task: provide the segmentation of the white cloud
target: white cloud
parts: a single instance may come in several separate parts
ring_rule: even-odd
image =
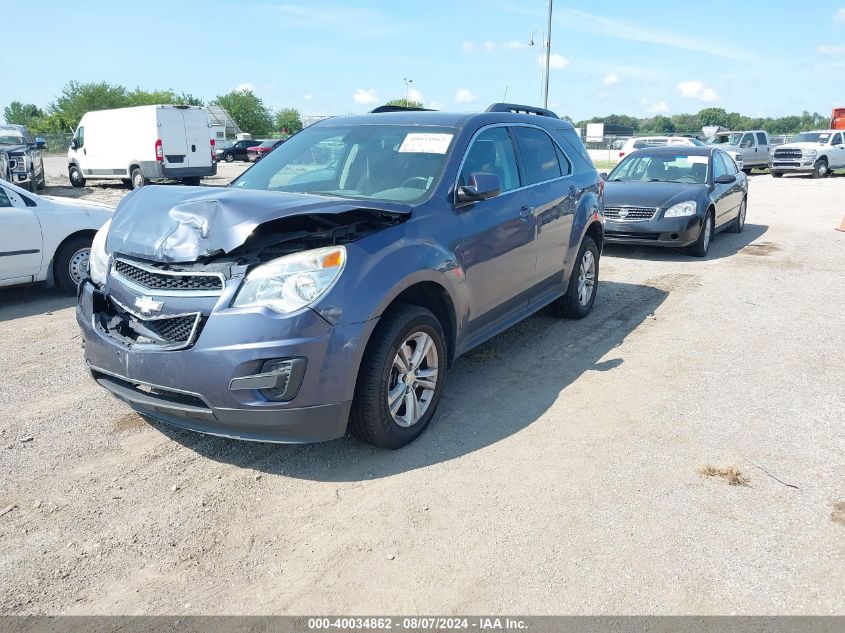
[[[486,41],[485,43],[484,41],[484,47],[487,52],[491,52],[496,48],[496,44],[494,42],[490,41]]]
[[[566,68],[571,64],[570,60],[557,53],[550,54],[549,63],[549,68],[558,70]],[[541,68],[545,68],[545,54],[542,54],[537,57],[538,64]]]
[[[354,102],[360,104],[373,104],[378,103],[379,99],[375,90],[371,89],[362,89],[358,88],[352,96]]]
[[[411,87],[408,91],[408,98],[413,101],[422,102],[424,101],[422,93],[417,89]]]
[[[845,7],[839,9],[834,16],[834,23],[845,24]]]
[[[845,55],[845,45],[822,45],[817,48],[817,54],[822,55],[836,56],[839,55]]]
[[[679,83],[676,87],[683,97],[697,99],[704,102],[710,102],[717,101],[719,97],[715,90],[704,85],[701,81],[694,80]]]
[[[618,74],[612,72],[604,77],[603,82],[602,80],[603,85],[610,86],[618,84],[620,82],[620,78]]]
[[[523,49],[528,47],[527,43],[517,40],[510,40],[501,45],[504,49],[513,50],[518,50]]]
[[[654,114],[668,112],[669,108],[666,101],[661,100],[659,101],[650,99],[643,97],[640,101],[645,111]]]
[[[238,84],[235,88],[236,91],[242,91],[246,90],[247,91],[254,92],[254,85],[248,82],[243,82],[245,83]]]
[[[468,52],[474,49],[474,43],[471,41],[464,41],[462,44],[462,49],[464,52]]]
[[[303,100],[307,102],[312,100],[313,96],[312,93],[307,93],[303,96]]]
[[[454,101],[458,103],[470,103],[475,101],[478,97],[469,90],[465,88],[460,88],[456,93],[454,97]]]

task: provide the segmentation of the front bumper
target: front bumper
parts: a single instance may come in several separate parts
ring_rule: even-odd
[[[774,160],[770,161],[769,166],[770,170],[778,172],[789,173],[812,173],[815,168],[815,158],[802,158],[800,159],[792,159]]]
[[[332,326],[313,311],[306,309],[291,315],[279,315],[265,309],[226,308],[232,296],[224,292],[191,348],[177,350],[159,350],[127,345],[104,332],[96,323],[95,294],[97,303],[107,300],[89,279],[80,286],[76,319],[83,333],[86,364],[97,383],[142,414],[171,425],[204,433],[245,440],[293,443],[324,441],[340,437],[345,433],[359,365],[364,346],[376,322]],[[260,374],[265,361],[280,358],[306,358],[307,364],[302,383],[293,399],[287,402],[270,401],[258,390],[232,389],[234,379]]]
[[[703,216],[692,216],[676,218],[664,218],[660,217],[646,221],[617,221],[606,219],[605,224],[605,242],[609,243],[659,246],[672,247],[684,247],[693,243],[697,240],[702,228]],[[663,215],[661,210],[657,215]]]

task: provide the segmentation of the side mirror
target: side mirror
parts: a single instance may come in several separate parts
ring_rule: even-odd
[[[36,149],[45,149],[46,147],[46,141],[44,137],[39,136],[35,138],[35,141]]]
[[[467,185],[459,187],[457,191],[457,201],[460,203],[466,203],[486,200],[498,196],[501,192],[501,183],[498,175],[480,172],[474,172],[469,175],[469,181]]]
[[[71,149],[73,150],[77,150],[78,148],[78,144],[76,139],[72,139],[70,145]]]
[[[715,178],[714,181],[715,184],[731,184],[736,182],[736,176],[731,174],[725,174]]]
[[[606,172],[601,172],[600,174],[599,172],[599,177],[603,180],[607,180],[608,177],[608,173]]]

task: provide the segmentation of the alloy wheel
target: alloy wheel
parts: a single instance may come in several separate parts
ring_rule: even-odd
[[[391,416],[397,425],[408,428],[419,422],[425,414],[434,397],[438,379],[438,353],[432,337],[424,332],[417,331],[409,335],[399,347],[392,364],[387,393],[387,403]]]
[[[585,250],[579,267],[578,288],[578,300],[581,306],[586,306],[589,302],[593,294],[595,283],[595,259],[591,251]]]

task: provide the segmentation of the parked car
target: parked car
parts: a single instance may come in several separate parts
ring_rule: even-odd
[[[668,145],[677,146],[698,146],[705,145],[700,141],[694,138],[678,136],[676,137],[664,136],[648,136],[644,137],[633,137],[626,140],[619,153],[619,158],[621,159],[634,151],[642,148],[664,146]]]
[[[136,190],[152,181],[164,179],[177,179],[188,185],[197,185],[203,177],[216,174],[216,165],[212,159],[212,142],[210,135],[207,108],[184,105],[150,105],[89,112],[83,115],[73,137],[68,154],[68,176],[73,187],[83,187],[89,179],[119,179]]]
[[[795,173],[812,174],[814,178],[821,178],[830,175],[833,170],[845,168],[845,132],[834,130],[822,130],[800,133],[794,137],[792,141],[776,148],[771,159],[770,167],[772,176],[777,178],[786,173]]]
[[[608,175],[605,187],[605,238],[607,242],[656,246],[686,247],[688,254],[700,257],[707,255],[713,234],[726,228],[737,233],[742,231],[745,223],[748,191],[747,178],[725,152],[713,147],[663,147],[642,149],[627,157]]]
[[[749,175],[754,168],[765,169],[769,166],[771,143],[768,133],[762,130],[732,132],[728,131],[718,132],[708,140],[707,144],[716,146],[730,153],[737,153],[741,155],[743,164],[742,170]]]
[[[43,137],[33,137],[25,126],[17,125],[0,125],[0,179],[13,183],[31,192],[45,188],[46,184],[41,150],[45,149],[45,141]]]
[[[262,140],[250,139],[242,139],[232,143],[231,146],[218,148],[216,152],[217,160],[222,160],[228,162],[232,162],[236,160],[248,161],[248,149],[263,142]]]
[[[74,293],[82,279],[86,277],[91,244],[95,234],[112,215],[113,208],[92,202],[38,195],[10,183],[0,181],[0,282],[0,286],[45,282],[50,286],[55,285],[69,293]]]
[[[431,420],[441,396],[448,366],[460,355],[547,305],[559,316],[582,318],[591,311],[596,294],[602,243],[602,183],[572,126],[547,110],[495,103],[486,113],[462,114],[427,111],[388,112],[327,119],[304,129],[234,180],[228,188],[150,187],[126,197],[94,241],[90,277],[81,287],[77,317],[84,334],[86,363],[97,382],[144,415],[184,428],[230,437],[264,441],[301,442],[339,438],[347,429],[379,447],[398,448],[415,439]]]
[[[213,159],[217,162],[224,159],[223,158],[226,149],[228,149],[234,146],[234,142],[229,140],[219,140],[215,142],[213,155]]]
[[[248,147],[248,160],[251,162],[255,162],[259,160],[271,151],[284,142],[284,139],[269,139],[271,140],[266,140],[255,146]]]

